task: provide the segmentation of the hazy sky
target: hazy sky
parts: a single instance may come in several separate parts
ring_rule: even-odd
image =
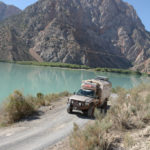
[[[133,5],[136,10],[138,15],[141,19],[147,30],[150,31],[150,16],[149,18],[150,12],[150,0],[123,0],[127,2],[128,2],[128,3]],[[7,4],[12,4],[22,9],[23,9],[29,5],[32,4],[38,0],[0,0],[1,1],[2,1]]]
[[[38,0],[0,0],[1,1],[7,4],[11,4],[16,6],[20,8],[20,9],[24,9],[25,8],[29,5],[34,3]]]

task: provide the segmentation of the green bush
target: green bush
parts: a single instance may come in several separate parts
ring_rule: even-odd
[[[125,90],[125,89],[119,86],[118,86],[114,88],[112,88],[112,93],[118,93]]]
[[[6,119],[8,123],[13,123],[19,121],[19,120],[32,114],[34,113],[32,112],[35,112],[34,106],[33,105],[29,105],[29,104],[26,100],[22,93],[19,91],[14,91],[14,93],[10,95],[7,101],[7,103],[5,103],[4,109],[5,111]]]
[[[65,68],[78,69],[90,69],[90,67],[83,65],[71,64],[56,62],[42,62],[28,61],[15,61],[12,63],[15,63],[25,65],[33,65],[42,66],[57,67]]]
[[[17,122],[26,117],[31,116],[34,112],[38,111],[38,108],[42,106],[47,106],[51,105],[52,102],[58,100],[62,98],[71,95],[67,92],[63,92],[58,94],[49,94],[45,95],[41,93],[37,93],[37,95],[36,97],[30,96],[23,96],[23,94],[21,92],[17,90],[18,91],[14,91],[14,93],[9,96],[7,100],[4,104],[3,107],[0,108],[0,125],[5,125]]]
[[[45,95],[41,93],[37,93],[37,98],[42,99],[44,96]]]
[[[109,68],[96,68],[95,71],[106,72],[118,73],[123,74],[129,74],[142,75],[142,73],[138,71],[134,71],[125,69],[121,69]],[[143,75],[145,75],[144,73]]]

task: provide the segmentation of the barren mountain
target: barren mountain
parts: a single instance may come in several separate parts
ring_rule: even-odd
[[[150,45],[150,33],[146,31],[144,26],[131,5],[120,0],[39,0],[37,3],[27,8],[19,15],[3,21],[0,25],[0,59],[9,60],[32,60],[37,59],[36,55],[31,55],[37,53],[43,61],[54,62],[62,62],[80,64],[88,65],[94,67],[128,68],[134,66],[134,68],[144,71],[149,71]]]
[[[6,18],[10,17],[11,16],[19,14],[21,11],[20,9],[12,5],[7,5],[2,2],[0,2],[0,21],[5,19]]]

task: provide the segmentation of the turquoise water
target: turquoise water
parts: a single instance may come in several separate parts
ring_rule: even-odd
[[[150,82],[150,78],[146,77],[142,77],[131,75],[124,75],[113,73],[109,73],[93,72],[82,70],[75,70],[67,69],[55,68],[39,66],[31,66],[14,64],[4,63],[0,63],[0,101],[2,101],[8,97],[14,90],[18,89],[22,91],[25,95],[30,94],[35,96],[37,92],[41,92],[45,94],[50,93],[54,93],[58,92],[67,91],[73,92],[78,90],[80,87],[81,81],[86,79],[93,78],[94,78],[99,75],[105,76],[109,77],[111,82],[112,82],[113,87],[120,86],[126,88],[132,88],[132,87],[137,85],[142,82]]]

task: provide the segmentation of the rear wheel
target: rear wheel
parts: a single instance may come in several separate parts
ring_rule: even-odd
[[[67,106],[67,111],[68,113],[72,113],[73,108],[72,107],[69,103]]]
[[[87,113],[88,117],[91,117],[89,118],[94,117],[94,113],[95,107],[93,103],[92,104],[91,103]]]

